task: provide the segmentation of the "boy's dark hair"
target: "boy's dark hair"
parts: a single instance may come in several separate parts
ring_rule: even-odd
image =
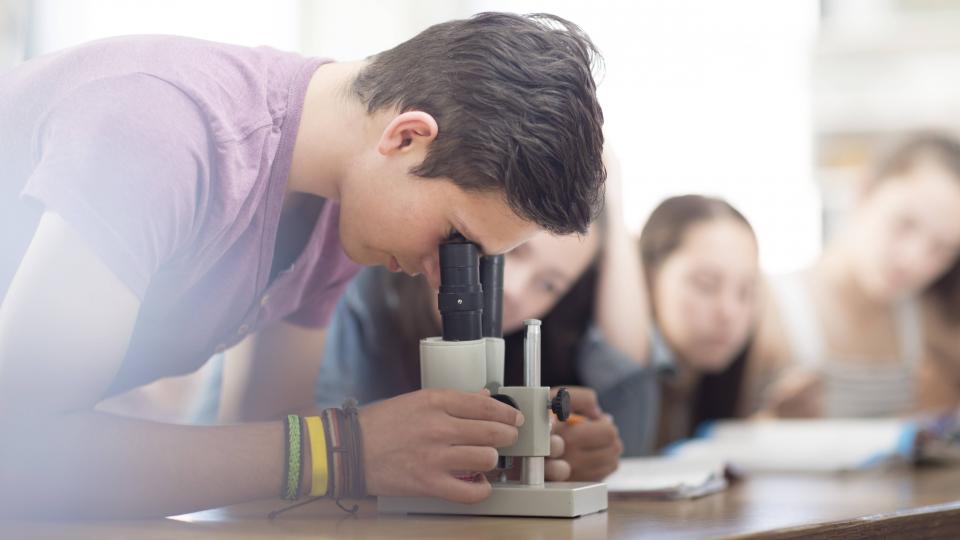
[[[606,172],[601,160],[603,115],[597,100],[592,68],[600,56],[590,39],[576,24],[548,14],[519,15],[502,13],[481,13],[470,18],[433,25],[413,38],[371,58],[351,87],[370,113],[389,107],[428,112],[438,121],[439,131],[422,164],[410,171],[421,177],[447,177],[463,189],[476,192],[502,190],[510,207],[521,217],[557,234],[583,233],[601,209]]]

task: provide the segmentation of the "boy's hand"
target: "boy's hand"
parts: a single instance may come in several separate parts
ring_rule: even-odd
[[[573,413],[580,416],[578,420],[557,423],[554,432],[562,437],[564,444],[563,460],[569,464],[571,470],[568,478],[572,481],[597,481],[601,480],[616,470],[623,447],[618,430],[609,415],[604,415],[598,404],[595,392],[590,388],[569,388]]]
[[[496,468],[498,454],[496,448],[512,445],[518,438],[518,425],[522,425],[523,417],[519,411],[490,397],[486,390],[474,393],[437,389],[425,389],[363,407],[359,419],[363,435],[365,474],[368,492],[373,495],[409,495],[438,497],[461,503],[479,502],[489,496],[492,487],[482,474],[477,474],[474,481],[465,481],[454,477],[466,471],[485,472]]]

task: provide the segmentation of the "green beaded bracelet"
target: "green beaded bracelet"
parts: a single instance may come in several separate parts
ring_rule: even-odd
[[[284,486],[280,497],[286,500],[298,500],[300,493],[300,483],[303,454],[300,417],[297,415],[288,415],[285,422],[286,456],[285,475]]]

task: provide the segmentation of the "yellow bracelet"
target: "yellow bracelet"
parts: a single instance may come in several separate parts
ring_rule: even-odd
[[[320,418],[316,416],[311,416],[304,419],[307,427],[310,444],[312,479],[310,497],[320,497],[325,496],[327,492],[328,476],[328,469],[326,439],[323,426]]]

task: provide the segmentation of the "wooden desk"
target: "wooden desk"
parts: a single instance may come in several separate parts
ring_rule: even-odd
[[[960,538],[960,468],[942,469],[927,468],[915,471],[891,471],[842,476],[769,475],[750,478],[723,493],[692,501],[663,502],[611,499],[609,512],[574,519],[482,518],[427,516],[378,516],[372,503],[364,505],[357,519],[324,502],[294,510],[271,522],[265,517],[268,512],[282,505],[282,501],[264,501],[167,519],[115,522],[32,523],[18,522],[0,523],[0,538],[14,540],[85,538],[135,540],[195,538],[225,539],[240,538],[361,538],[419,539],[423,538],[500,539],[522,538],[549,540],[613,538],[646,538],[669,539],[740,535],[752,538],[840,538],[891,537]]]

